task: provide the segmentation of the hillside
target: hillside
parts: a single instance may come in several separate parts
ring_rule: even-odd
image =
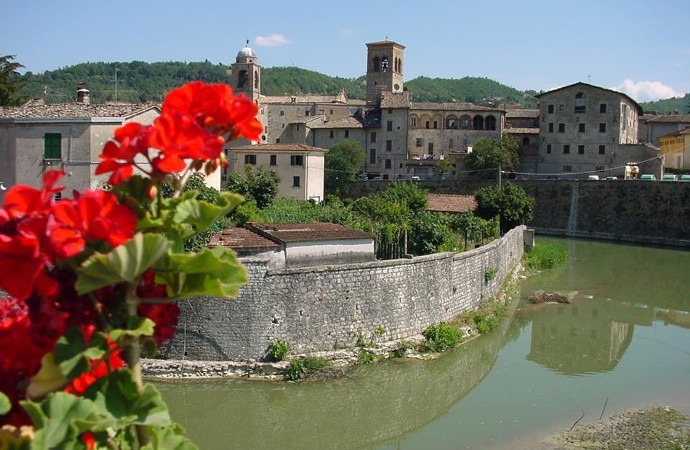
[[[191,80],[202,80],[210,83],[230,81],[229,66],[204,62],[163,62],[149,63],[135,61],[110,63],[100,62],[88,62],[38,74],[28,72],[22,77],[26,84],[20,93],[28,98],[43,97],[47,103],[70,102],[75,98],[77,83],[84,82],[90,91],[92,103],[103,103],[114,100],[134,103],[145,102],[160,102],[168,91]],[[478,77],[466,77],[458,79],[449,79],[418,77],[404,83],[414,102],[468,102],[480,104],[516,104],[531,108],[536,107],[535,91],[520,91],[488,78]],[[262,94],[269,95],[309,94],[336,95],[343,89],[351,99],[365,99],[365,76],[353,79],[327,76],[314,71],[293,67],[262,68]],[[659,113],[687,112],[690,107],[690,93],[683,97],[641,104],[645,111],[655,111]]]

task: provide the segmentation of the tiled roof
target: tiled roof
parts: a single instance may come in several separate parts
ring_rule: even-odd
[[[481,111],[504,112],[505,110],[499,108],[479,105],[463,102],[446,102],[442,103],[424,102],[412,102],[410,106],[410,110],[433,110],[456,111]]]
[[[246,145],[230,147],[230,150],[235,151],[267,152],[288,152],[292,153],[301,152],[328,152],[328,149],[310,146],[304,144],[288,143],[275,143],[273,144],[266,144]]]
[[[150,108],[159,106],[155,104],[88,104],[80,103],[46,104],[30,102],[24,105],[13,107],[0,107],[0,118],[11,119],[82,119],[98,117],[110,117],[125,118]]]
[[[460,213],[474,210],[477,206],[474,196],[445,194],[428,194],[428,204],[427,209],[428,211],[437,212]]]
[[[374,239],[371,234],[363,232],[337,224],[320,222],[318,223],[251,223],[247,224],[247,228],[279,242],[287,243],[296,242],[359,239]]]
[[[642,114],[643,111],[641,106],[633,99],[628,95],[621,92],[610,89],[608,89],[586,83],[581,82],[577,82],[570,85],[565,86],[535,95],[536,98],[547,98],[554,94],[566,89],[570,88],[575,87],[583,88],[584,87],[617,94],[629,100],[637,108],[638,114]]]
[[[312,128],[335,129],[346,129],[363,128],[362,122],[354,117],[349,117],[341,119],[334,120],[323,123],[313,125]]]
[[[522,128],[516,127],[514,128],[506,128],[505,127],[504,132],[508,134],[539,134],[540,130],[539,128],[534,128],[532,127],[528,128],[524,127]]]
[[[409,108],[411,103],[410,98],[409,92],[405,91],[401,93],[386,93],[382,96],[381,103],[381,108]]]
[[[300,95],[274,96],[260,96],[260,103],[267,104],[344,104],[356,106],[361,106],[365,104],[365,101],[361,100],[347,99],[340,95],[331,96],[304,94]]]
[[[660,136],[660,138],[662,137],[681,136],[690,135],[690,128],[686,128],[686,129],[681,130],[670,133]]]
[[[686,115],[676,114],[671,115],[664,115],[654,116],[650,118],[645,122],[649,123],[690,123],[690,114]]]
[[[517,108],[515,109],[507,109],[506,114],[506,119],[517,118],[536,118],[540,116],[540,109],[523,109]]]
[[[267,249],[276,248],[280,245],[271,240],[261,236],[245,228],[230,227],[212,236],[208,243],[208,247],[222,246],[238,250]]]

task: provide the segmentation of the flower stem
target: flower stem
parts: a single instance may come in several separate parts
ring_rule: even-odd
[[[133,378],[140,394],[143,392],[143,385],[140,358],[141,356],[141,345],[138,337],[128,341],[125,350],[125,360],[132,373]],[[128,287],[126,295],[127,318],[134,318],[138,316],[138,311],[139,299],[135,292],[135,285],[133,284]],[[137,424],[136,429],[140,447],[148,444],[150,439],[145,426]]]

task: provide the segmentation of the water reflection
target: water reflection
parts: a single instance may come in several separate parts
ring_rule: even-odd
[[[585,411],[599,418],[605,400],[609,399],[607,413],[617,407],[635,407],[645,399],[674,399],[687,390],[687,375],[690,371],[690,323],[687,269],[690,265],[690,252],[581,241],[561,240],[568,245],[571,261],[566,266],[523,280],[513,319],[505,321],[500,329],[433,361],[397,360],[366,366],[345,380],[296,384],[248,381],[182,382],[158,383],[176,421],[181,422],[201,449],[365,449],[488,448],[499,440],[509,443],[544,427],[569,426]],[[532,305],[527,300],[536,290],[579,292],[570,305]]]

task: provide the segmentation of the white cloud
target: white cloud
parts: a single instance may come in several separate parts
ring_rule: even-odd
[[[682,97],[684,94],[677,92],[672,88],[657,81],[645,81],[635,82],[629,79],[625,79],[620,85],[610,88],[614,90],[625,93],[637,101],[641,102],[652,101],[674,97]]]
[[[292,43],[281,34],[271,34],[264,36],[257,36],[254,41],[260,46],[273,47],[277,47],[285,45]]]
[[[352,35],[356,34],[356,29],[354,28],[342,28],[344,29],[339,29],[338,32],[341,35]]]

